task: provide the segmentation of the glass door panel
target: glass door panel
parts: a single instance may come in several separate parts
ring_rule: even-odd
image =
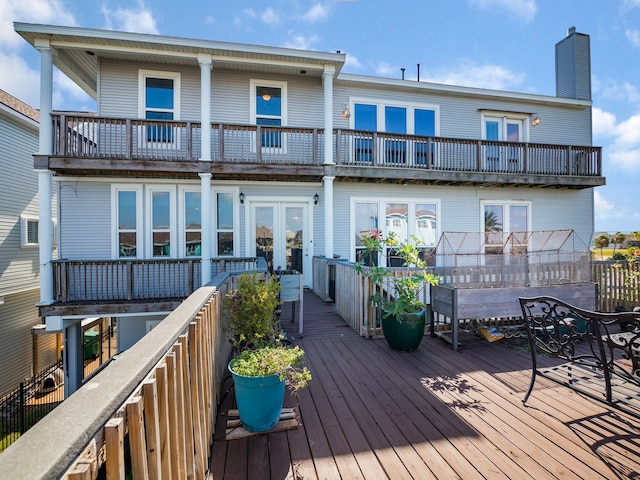
[[[256,256],[265,258],[269,271],[273,271],[274,239],[274,208],[267,206],[257,206],[255,209],[255,219],[254,223],[255,233]]]
[[[303,258],[303,228],[304,220],[302,207],[287,207],[284,208],[285,216],[286,257],[286,270],[296,270],[301,273],[304,273]]]

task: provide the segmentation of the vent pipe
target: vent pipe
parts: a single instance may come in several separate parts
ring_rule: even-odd
[[[402,80],[406,79],[405,78],[405,68],[401,68],[402,76]]]
[[[420,65],[418,62],[417,67],[417,80],[419,83],[420,79]]]

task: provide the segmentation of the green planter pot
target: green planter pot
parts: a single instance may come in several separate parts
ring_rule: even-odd
[[[264,432],[272,429],[278,424],[283,406],[285,390],[285,381],[280,379],[279,375],[271,375],[254,377],[239,375],[232,371],[233,360],[229,363],[228,368],[232,375],[234,382],[235,396],[241,422],[246,430],[253,432]]]
[[[384,336],[391,348],[398,351],[410,352],[416,350],[423,338],[425,326],[425,308],[420,311],[415,313],[408,313],[404,315],[401,322],[397,321],[395,317],[382,314],[382,327]]]

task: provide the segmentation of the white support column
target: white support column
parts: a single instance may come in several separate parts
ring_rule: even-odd
[[[211,279],[211,243],[212,239],[211,200],[211,183],[212,173],[200,173],[201,183],[201,265],[202,285],[207,284]]]
[[[324,186],[324,227],[325,239],[324,238],[325,245],[325,257],[329,258],[333,258],[333,240],[334,236],[333,227],[333,184],[335,177],[324,176],[323,180]]]
[[[54,303],[53,290],[53,270],[52,266],[53,244],[53,224],[51,203],[52,193],[52,172],[49,170],[37,170],[39,186],[38,199],[39,218],[38,225],[38,234],[40,269],[40,305],[48,305]]]
[[[333,80],[335,73],[335,67],[327,65],[323,73],[324,99],[324,150],[325,150],[323,163],[326,165],[330,165],[334,164],[333,155],[334,148],[333,147]]]
[[[200,67],[201,77],[201,156],[200,160],[207,161],[211,161],[212,157],[211,146],[211,78],[212,60],[211,55],[199,54],[198,59]]]
[[[52,202],[52,177],[53,173],[49,170],[38,170],[38,178],[39,186],[38,197],[39,213],[38,232],[40,275],[40,304],[44,305],[53,303],[53,271],[52,266],[53,244],[53,221],[51,208]],[[35,45],[41,55],[40,104],[39,145],[38,155],[52,155],[53,139],[51,113],[52,113],[53,51],[48,40],[37,40]]]
[[[207,284],[211,279],[211,247],[212,235],[211,200],[211,185],[212,173],[200,173],[201,183],[201,277],[202,285]],[[211,162],[212,158],[211,131],[211,80],[212,60],[211,55],[199,54],[198,60],[200,67],[201,81],[201,161]]]

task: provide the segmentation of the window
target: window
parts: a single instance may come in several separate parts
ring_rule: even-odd
[[[526,232],[530,230],[529,225],[529,213],[530,205],[528,202],[524,203],[492,202],[483,202],[482,206],[484,239],[485,245],[485,254],[498,254],[505,253],[503,250],[507,235],[512,232]],[[526,253],[526,244],[521,245],[516,243],[512,247],[517,249],[518,252],[511,251],[511,253]]]
[[[521,166],[523,155],[522,148],[518,145],[506,145],[497,142],[508,142],[519,143],[528,141],[528,129],[526,129],[528,115],[522,114],[494,112],[482,112],[482,138],[487,141],[484,155],[485,163],[484,168],[488,171],[494,171],[517,172]]]
[[[234,200],[237,196],[237,193],[227,192],[221,192],[216,194],[216,234],[217,256],[230,256],[234,255],[234,208]]]
[[[39,226],[39,222],[38,217],[22,216],[20,217],[21,227],[21,246],[35,246],[39,244],[38,236]]]
[[[147,217],[149,220],[148,231],[150,232],[148,236],[150,243],[149,249],[151,258],[176,256],[175,245],[175,225],[173,212],[175,212],[175,194],[173,189],[167,189],[164,187],[149,187],[147,191],[147,204],[150,211]]]
[[[143,118],[155,122],[145,127],[144,140],[148,142],[170,144],[178,141],[177,130],[170,121],[179,119],[179,110],[180,74],[173,72],[161,72],[140,70],[139,115]]]
[[[353,129],[365,132],[383,132],[387,135],[380,135],[379,145],[373,145],[373,136],[359,133],[355,133],[354,144],[354,162],[359,163],[372,163],[376,160],[373,157],[376,146],[380,151],[380,162],[390,164],[402,164],[427,165],[429,161],[433,163],[434,150],[432,144],[430,153],[428,142],[416,140],[405,137],[407,135],[427,136],[431,137],[439,134],[438,127],[439,107],[430,105],[397,105],[354,99],[353,104]]]
[[[434,265],[433,251],[437,243],[438,221],[437,213],[439,206],[437,201],[407,201],[385,202],[356,201],[353,208],[355,248],[355,261],[360,261],[369,266],[369,259],[363,245],[362,236],[373,229],[381,229],[379,221],[379,212],[385,212],[384,230],[380,232],[384,238],[393,232],[401,243],[416,243],[421,252],[421,257],[431,265]],[[383,253],[383,258],[389,258],[388,266],[400,266],[392,251]],[[381,259],[373,257],[372,264],[378,265]]]
[[[281,130],[277,128],[268,128],[286,125],[286,117],[287,91],[285,82],[273,82],[267,81],[251,80],[251,93],[253,100],[251,104],[251,120],[255,125],[268,127],[261,131],[260,140],[260,146],[264,149],[281,149],[285,147],[284,142],[285,139]]]
[[[185,257],[196,256],[201,256],[201,236],[202,232],[201,217],[201,195],[200,191],[191,191],[185,190],[183,195],[184,201],[183,224],[185,252]]]
[[[139,230],[141,228],[142,208],[141,202],[142,186],[122,186],[114,185],[113,188],[112,218],[113,230],[115,237],[113,243],[113,254],[114,258],[142,258],[141,245],[141,234]]]

